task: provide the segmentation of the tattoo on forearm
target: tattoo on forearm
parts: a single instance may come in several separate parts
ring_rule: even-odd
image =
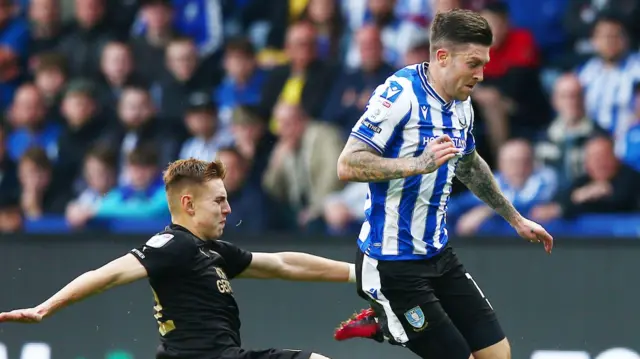
[[[384,158],[374,149],[365,143],[356,139],[350,138],[345,148],[341,157],[341,163],[343,170],[347,172],[346,176],[350,181],[369,182],[386,181],[394,179],[403,178],[427,172],[427,169],[436,169],[435,156],[431,153],[424,156],[407,158]]]
[[[508,221],[511,222],[519,217],[520,215],[507,198],[501,192],[487,163],[475,152],[459,160],[456,172],[456,177],[470,190],[480,199],[493,209],[500,215]]]

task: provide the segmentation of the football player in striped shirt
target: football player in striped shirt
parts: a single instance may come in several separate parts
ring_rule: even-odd
[[[390,342],[405,346],[422,358],[475,359],[510,358],[510,347],[491,305],[459,260],[449,243],[446,225],[446,209],[454,176],[467,186],[472,192],[511,224],[520,236],[532,242],[543,242],[546,252],[551,253],[553,239],[540,225],[524,218],[501,193],[488,165],[476,152],[473,134],[474,118],[470,97],[472,90],[483,78],[483,67],[489,60],[492,32],[486,20],[476,13],[464,9],[439,13],[432,22],[430,62],[405,67],[387,79],[373,94],[365,112],[355,126],[339,160],[338,173],[342,180],[370,183],[365,206],[365,220],[359,235],[356,268],[359,295],[371,303],[371,307],[342,325],[334,335],[339,340],[357,337],[367,337],[382,341],[385,336]]]

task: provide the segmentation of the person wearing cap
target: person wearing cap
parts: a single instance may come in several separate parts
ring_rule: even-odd
[[[194,158],[205,161],[211,161],[215,158],[217,151],[221,148],[233,144],[232,136],[218,126],[217,107],[212,101],[210,93],[202,91],[193,93],[189,96],[185,116],[185,124],[189,133],[192,137],[188,138],[183,144],[179,155],[180,159]]]

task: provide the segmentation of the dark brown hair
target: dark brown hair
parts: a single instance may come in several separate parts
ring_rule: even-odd
[[[156,166],[159,160],[156,148],[153,146],[145,146],[147,145],[137,147],[130,152],[127,157],[128,164],[139,166]]]
[[[255,57],[255,49],[253,44],[248,38],[244,37],[235,37],[230,39],[229,39],[225,47],[225,53],[237,52],[245,56],[250,57]]]
[[[431,50],[434,54],[437,49],[447,45],[454,45],[477,44],[485,46],[491,46],[493,39],[493,35],[487,20],[478,13],[468,10],[455,9],[437,14],[432,22],[430,38]]]
[[[20,159],[20,161],[30,161],[34,163],[36,167],[47,170],[52,170],[52,164],[46,153],[43,148],[37,147],[31,147],[26,150]]]
[[[118,156],[117,152],[111,149],[111,147],[105,144],[98,144],[91,148],[87,153],[85,157],[85,161],[91,158],[96,159],[110,168],[115,169],[117,165],[118,160]]]

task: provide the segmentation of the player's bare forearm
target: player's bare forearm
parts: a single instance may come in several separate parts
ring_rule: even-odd
[[[284,263],[284,267],[282,273],[282,279],[305,281],[334,282],[348,282],[353,280],[352,275],[353,265],[348,263],[333,260],[304,253],[290,252],[277,253],[282,259]]]
[[[338,282],[351,282],[355,281],[355,269],[353,265],[348,263],[333,260],[304,253],[294,252],[281,252],[279,253],[253,253],[251,265],[239,276],[246,278],[271,279],[279,279],[299,281]]]
[[[483,158],[475,152],[463,157],[459,162],[456,171],[456,177],[470,190],[480,199],[493,209],[509,223],[515,225],[522,217],[500,190],[490,168]]]
[[[142,266],[132,255],[128,254],[109,263],[98,269],[87,272],[79,276],[64,287],[50,298],[37,307],[38,311],[43,317],[51,315],[55,312],[69,305],[82,300],[92,295],[97,294],[115,286],[128,283],[146,276],[146,270]]]
[[[359,182],[376,182],[402,178],[425,173],[424,169],[435,166],[435,157],[392,158],[383,158],[375,149],[363,142],[355,138],[350,137],[342,152],[338,161],[338,176],[342,181]]]

